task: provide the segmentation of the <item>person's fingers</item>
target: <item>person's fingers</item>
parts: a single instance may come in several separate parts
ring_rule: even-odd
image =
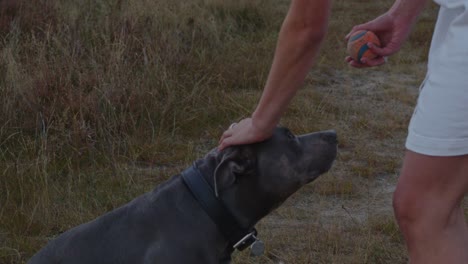
[[[345,36],[345,40],[348,41],[351,35],[355,32],[359,30],[360,30],[361,25],[357,25],[359,26],[354,26],[349,33]]]
[[[371,30],[372,32],[371,28],[372,24],[370,23],[364,23],[366,24],[362,24],[354,26],[349,33],[345,36],[345,40],[348,41],[352,34],[353,34],[357,31],[362,30]]]
[[[220,143],[226,139],[226,138],[231,137],[233,133],[232,129],[229,129],[225,131],[222,135],[219,141],[219,143]]]
[[[237,123],[233,122],[235,123],[232,123],[229,127],[229,129],[235,128],[233,127],[237,125]]]
[[[390,56],[391,55],[395,52],[392,44],[387,45],[384,47],[379,47],[370,42],[367,45],[372,52],[382,57]]]
[[[386,63],[386,59],[385,61],[384,57],[378,57],[374,59],[370,59],[364,58],[361,60],[362,64],[366,65],[368,67],[373,67],[382,65]]]
[[[348,56],[345,58],[345,62],[349,65],[355,68],[362,68],[366,66],[364,65],[363,64],[359,62],[354,60],[354,59],[349,56]]]
[[[218,144],[218,149],[221,150],[222,150],[231,145],[232,145],[232,133],[224,133],[221,139]]]
[[[345,59],[346,62],[351,66],[355,68],[362,68],[379,66],[386,63],[387,62],[387,58],[385,57],[380,57],[380,56],[374,59],[362,58],[360,62],[356,61],[349,56],[348,55]]]
[[[352,59],[351,58],[348,62],[348,66],[349,65],[355,68],[363,68],[368,66],[364,64],[359,62]]]
[[[222,140],[218,146],[218,150],[221,151],[225,149],[225,148],[229,146],[229,143],[227,139],[223,139],[225,140]]]
[[[226,137],[222,140],[220,142],[218,145],[218,148],[220,151],[230,146],[238,144],[239,137],[232,134]]]
[[[233,132],[233,128],[238,124],[234,122],[234,123],[231,124],[226,131],[224,131],[218,143],[221,143],[224,139],[229,137],[232,136]]]
[[[354,31],[350,31],[345,37],[345,40],[348,41],[353,32]]]

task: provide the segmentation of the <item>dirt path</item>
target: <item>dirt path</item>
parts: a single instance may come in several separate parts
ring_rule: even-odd
[[[313,183],[303,188],[276,211],[262,221],[259,226],[260,234],[267,242],[267,255],[262,258],[253,259],[244,254],[239,263],[401,263],[407,262],[403,243],[393,216],[392,198],[401,164],[408,122],[412,113],[418,91],[418,83],[422,77],[423,68],[416,76],[397,72],[389,73],[384,70],[363,73],[352,71],[334,71],[313,75],[310,86],[301,91],[295,104],[298,109],[310,107],[312,101],[319,105],[317,111],[322,111],[320,128],[332,127],[338,131],[340,139],[339,154],[332,170]],[[307,123],[308,116],[302,116],[300,121]],[[300,111],[293,114],[300,115]]]

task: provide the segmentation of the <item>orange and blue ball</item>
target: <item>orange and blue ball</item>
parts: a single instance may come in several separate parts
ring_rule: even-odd
[[[360,30],[355,32],[349,37],[347,45],[347,51],[349,55],[354,60],[361,63],[361,58],[375,59],[378,55],[371,51],[367,44],[370,42],[379,47],[381,44],[379,39],[373,32],[365,30]]]

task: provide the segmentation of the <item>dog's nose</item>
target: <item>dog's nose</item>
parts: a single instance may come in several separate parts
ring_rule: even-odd
[[[327,130],[322,132],[321,135],[322,140],[326,141],[326,142],[334,144],[338,143],[337,138],[337,134],[335,130]]]

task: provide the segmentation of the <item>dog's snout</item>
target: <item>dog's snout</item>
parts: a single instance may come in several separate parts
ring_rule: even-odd
[[[324,131],[321,135],[322,140],[326,141],[326,142],[334,144],[338,143],[337,138],[337,134],[335,130],[327,130],[329,131]]]

